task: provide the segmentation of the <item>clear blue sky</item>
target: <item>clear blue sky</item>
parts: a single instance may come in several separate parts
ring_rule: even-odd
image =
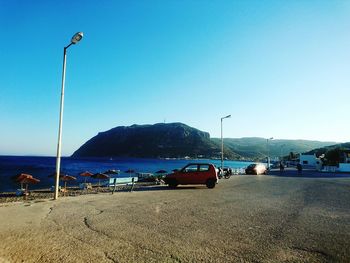
[[[63,47],[69,43],[72,35],[78,31],[84,31],[84,40],[68,49],[66,86],[63,131],[63,155],[69,155],[86,141],[98,133],[120,125],[151,124],[162,122],[181,122],[210,133],[212,137],[220,137],[220,117],[231,114],[233,118],[224,120],[224,137],[273,137],[277,139],[308,139],[345,142],[350,140],[350,1],[187,1],[183,0],[135,1],[53,1],[43,0],[32,1],[0,0],[0,154],[39,155],[56,155]]]

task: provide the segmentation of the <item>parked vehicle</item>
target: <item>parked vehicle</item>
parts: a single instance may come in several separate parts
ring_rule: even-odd
[[[232,174],[233,173],[231,168],[229,167],[224,167],[223,170],[223,178],[228,179],[229,179]]]
[[[164,182],[171,188],[175,188],[179,185],[200,184],[206,185],[209,188],[214,188],[218,181],[217,171],[214,165],[209,163],[190,163],[183,168],[179,171],[175,171],[175,172],[168,175],[164,178]]]
[[[245,173],[248,174],[252,174],[256,175],[263,174],[267,174],[268,172],[268,170],[264,164],[258,163],[256,164],[251,164],[245,169]]]

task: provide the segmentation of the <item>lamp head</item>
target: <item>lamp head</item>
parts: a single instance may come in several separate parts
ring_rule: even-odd
[[[226,116],[221,118],[222,120],[226,118],[230,118],[231,116],[232,115],[228,115]]]
[[[72,37],[71,42],[73,44],[75,44],[79,42],[83,37],[83,32],[78,32]]]

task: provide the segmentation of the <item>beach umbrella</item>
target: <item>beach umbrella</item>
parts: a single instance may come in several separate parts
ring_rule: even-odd
[[[158,176],[157,175],[158,179],[159,179],[163,178],[167,172],[167,171],[162,169],[162,170],[157,171],[156,173]]]
[[[90,177],[94,174],[88,171],[86,171],[81,173],[78,175],[85,177],[85,184],[86,182],[87,177]]]
[[[67,182],[67,181],[71,181],[76,180],[76,177],[75,177],[68,175],[62,175],[61,177],[60,175],[60,180]]]
[[[112,175],[115,174],[119,174],[120,172],[120,170],[117,170],[111,169],[106,171],[102,174]]]
[[[20,183],[27,184],[35,184],[39,182],[40,182],[40,180],[31,176],[29,177],[24,177],[19,180]]]
[[[157,174],[164,174],[168,172],[165,170],[160,170],[155,173]]]
[[[96,173],[95,175],[94,173],[91,177],[95,179],[98,179],[99,180],[99,184],[100,186],[100,182],[101,178],[103,180],[110,178],[107,174],[101,173]]]
[[[14,177],[15,181],[20,181],[24,178],[30,177],[33,178],[33,176],[29,174],[28,174],[23,173],[19,174]]]
[[[19,182],[20,182],[25,178],[33,178],[33,176],[29,174],[28,174],[23,173],[19,174],[13,177],[14,181]],[[23,189],[23,183],[21,183],[21,189]]]
[[[21,175],[18,181],[22,184],[21,185],[25,184],[26,185],[25,192],[25,197],[28,193],[28,184],[35,184],[39,182],[40,182],[40,180],[33,177],[34,176],[28,175],[23,175],[23,176]]]
[[[81,173],[78,175],[85,177],[90,177],[94,174],[88,171],[86,171]]]
[[[106,174],[102,173],[95,173],[97,174],[93,174],[91,177],[95,179],[107,179],[110,177]]]
[[[72,181],[76,180],[76,177],[75,177],[68,175],[62,175],[61,177],[60,175],[60,180],[63,181],[64,181],[64,187],[66,193],[66,186],[68,181]]]
[[[65,182],[65,186],[64,187],[66,191],[66,185],[68,180],[69,181],[76,180],[76,177],[71,176],[63,173],[64,172],[61,172],[59,177],[59,181],[60,180]],[[48,177],[53,178],[51,177],[56,177],[56,172],[53,173],[48,176]]]

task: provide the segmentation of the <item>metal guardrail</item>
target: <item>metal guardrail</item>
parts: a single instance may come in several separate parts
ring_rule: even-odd
[[[322,170],[320,171],[325,172],[337,172],[338,168],[339,167],[333,166],[324,166]]]
[[[245,168],[231,168],[232,170],[232,174],[235,175],[245,174]]]

